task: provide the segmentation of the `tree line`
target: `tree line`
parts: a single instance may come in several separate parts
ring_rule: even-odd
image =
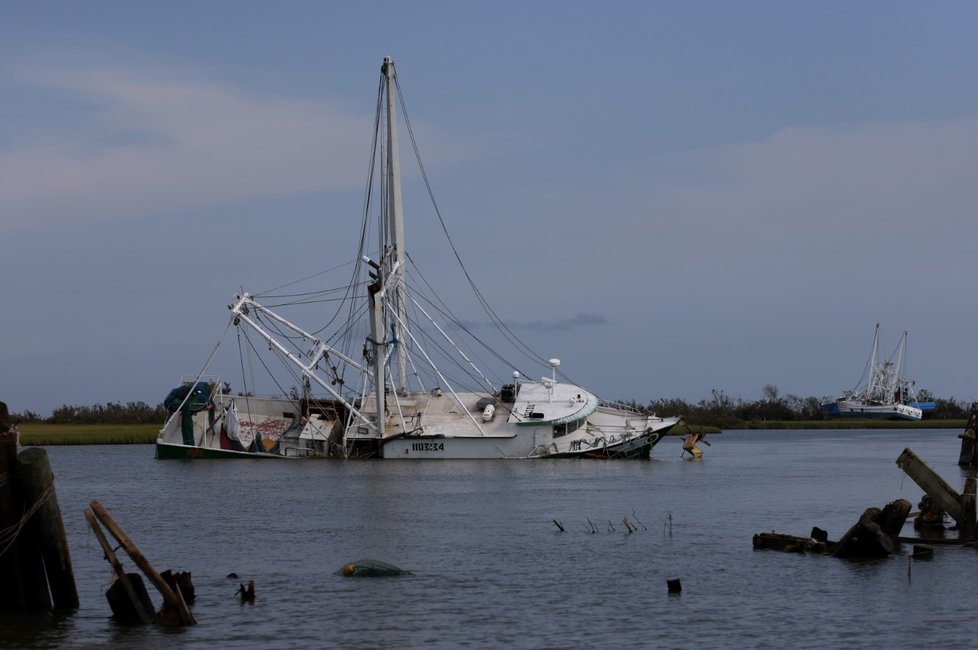
[[[29,410],[12,414],[11,419],[15,421],[36,422],[54,424],[122,424],[163,423],[168,415],[162,403],[152,406],[140,401],[123,403],[110,402],[88,406],[63,405],[55,409],[48,418]]]
[[[731,397],[721,390],[713,390],[711,398],[692,403],[680,398],[665,398],[652,400],[645,404],[626,401],[627,405],[644,413],[665,416],[681,416],[688,422],[725,428],[747,422],[770,421],[816,421],[832,419],[830,415],[821,405],[834,398],[801,397],[793,394],[782,395],[776,386],[769,384],[762,389],[763,397],[754,401]],[[924,420],[967,419],[972,407],[971,403],[950,398],[935,398],[928,390],[919,390],[918,402],[935,402],[935,409],[923,412]]]
[[[829,419],[829,415],[820,405],[829,398],[802,397],[791,394],[782,395],[776,385],[768,384],[762,390],[762,397],[756,400],[734,399],[721,390],[712,390],[711,398],[692,403],[680,398],[666,398],[654,399],[645,404],[631,400],[622,403],[641,412],[666,416],[682,416],[687,422],[715,426],[722,428],[735,426],[739,423],[762,421],[813,421]],[[55,409],[49,417],[30,411],[11,414],[13,420],[59,424],[116,424],[163,423],[169,414],[162,403],[152,406],[138,400],[137,402],[96,404],[91,406],[63,405]],[[967,419],[972,404],[952,398],[935,398],[927,390],[920,390],[918,396],[920,401],[933,402],[937,405],[934,410],[924,412],[924,419]]]

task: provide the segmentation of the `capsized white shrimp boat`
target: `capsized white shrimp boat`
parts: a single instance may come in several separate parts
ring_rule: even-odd
[[[408,270],[414,261],[406,254],[395,105],[399,92],[392,58],[383,62],[370,178],[382,178],[379,191],[369,184],[353,278],[341,288],[344,319],[331,318],[326,326],[304,329],[282,315],[284,296],[238,293],[230,304],[230,322],[247,341],[249,355],[267,349],[303,388],[293,388],[289,397],[257,398],[248,390],[235,396],[223,381],[205,378],[211,359],[199,376],[182,382],[166,401],[172,414],[159,435],[156,448],[158,458],[221,457],[293,457],[324,456],[423,459],[550,458],[557,457],[648,458],[652,448],[680,419],[659,417],[600,400],[592,391],[558,379],[560,360],[536,357],[494,313],[462,267],[483,308],[508,342],[548,372],[538,380],[528,380],[517,364],[509,362],[507,383],[496,386],[472,359],[480,349],[502,360],[499,347],[487,345],[447,309],[425,279],[414,287]],[[376,208],[378,247],[372,251],[366,248]],[[428,314],[435,309],[449,319],[447,329]],[[468,355],[456,337],[470,336]],[[311,293],[302,293],[298,303],[312,303]]]

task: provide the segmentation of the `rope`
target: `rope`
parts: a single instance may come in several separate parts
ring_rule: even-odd
[[[2,550],[0,550],[0,556],[3,556],[13,545],[17,540],[22,530],[31,517],[53,496],[55,492],[53,482],[24,513],[19,521],[8,527],[0,530],[0,546],[2,546]]]

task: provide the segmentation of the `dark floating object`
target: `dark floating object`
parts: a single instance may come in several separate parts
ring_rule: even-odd
[[[346,577],[380,577],[406,575],[411,575],[411,572],[400,568],[391,564],[377,560],[369,559],[361,559],[345,565],[335,573]]]
[[[236,572],[232,572],[225,576],[229,579],[238,579],[239,577],[237,573]]]
[[[667,580],[668,593],[672,594],[676,594],[681,593],[682,589],[681,582],[679,578]]]

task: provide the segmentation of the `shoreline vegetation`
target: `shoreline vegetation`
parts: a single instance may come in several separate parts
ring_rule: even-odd
[[[802,397],[781,394],[776,385],[768,384],[763,387],[763,398],[754,401],[730,397],[721,390],[713,390],[710,399],[693,403],[680,399],[657,399],[644,404],[633,401],[618,402],[624,406],[646,414],[656,413],[683,417],[685,423],[675,427],[668,435],[681,436],[690,431],[707,434],[750,429],[808,430],[873,429],[956,429],[963,431],[972,408],[978,410],[978,404],[972,405],[953,399],[937,398],[924,389],[917,392],[921,401],[935,401],[936,408],[919,421],[891,420],[831,419],[820,405],[829,398]],[[109,403],[89,406],[61,405],[48,418],[30,411],[10,413],[10,419],[19,426],[21,445],[153,444],[169,413],[162,403],[152,406],[143,402]]]
[[[20,433],[20,445],[27,446],[83,445],[116,444],[153,444],[162,425],[151,423],[123,424],[58,424],[31,422],[23,422],[18,425]],[[709,425],[693,423],[677,426],[670,432],[669,436],[683,436],[688,430],[708,434],[717,434],[725,431],[733,435],[740,430],[833,430],[856,429],[941,429],[964,430],[966,419],[952,419],[912,421],[839,419],[840,420],[786,421],[742,421],[723,428]]]

